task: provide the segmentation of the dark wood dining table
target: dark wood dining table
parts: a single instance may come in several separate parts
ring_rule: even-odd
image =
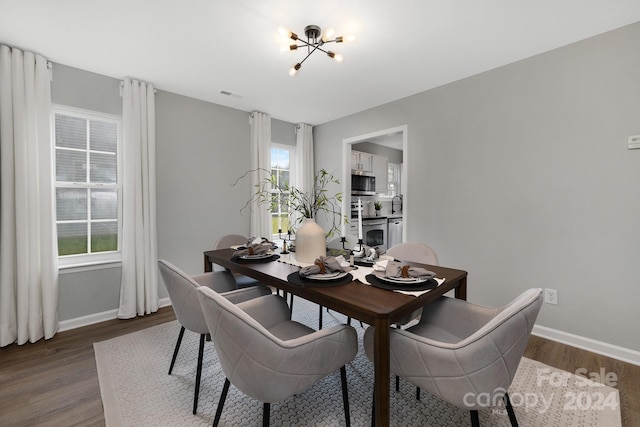
[[[377,426],[388,426],[390,419],[390,346],[389,327],[402,317],[428,304],[449,291],[454,290],[456,298],[466,299],[467,271],[431,265],[409,263],[413,265],[426,267],[445,280],[443,284],[417,297],[374,287],[355,281],[335,287],[316,287],[300,286],[288,281],[287,277],[290,273],[298,271],[300,267],[282,262],[236,262],[232,260],[233,249],[221,249],[204,252],[204,272],[212,271],[212,264],[216,264],[230,270],[256,279],[261,282],[366,323],[375,327],[374,354],[375,419]]]

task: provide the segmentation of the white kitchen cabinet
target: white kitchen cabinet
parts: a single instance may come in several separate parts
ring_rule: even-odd
[[[387,194],[388,190],[388,158],[385,156],[377,155],[373,155],[372,164],[373,167],[372,170],[375,176],[376,182],[376,193],[381,194]]]
[[[354,170],[370,171],[369,172],[373,171],[373,159],[374,155],[369,153],[362,152],[351,150],[351,168]]]

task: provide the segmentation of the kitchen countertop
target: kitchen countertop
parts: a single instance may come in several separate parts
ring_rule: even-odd
[[[403,217],[402,214],[388,214],[390,215],[370,216],[363,216],[362,218],[363,220],[380,219],[400,219]]]

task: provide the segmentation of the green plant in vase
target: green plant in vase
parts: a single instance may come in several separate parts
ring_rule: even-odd
[[[296,259],[303,262],[313,262],[316,258],[326,255],[326,238],[333,236],[340,226],[344,227],[347,222],[346,217],[341,213],[342,203],[342,193],[329,194],[327,187],[332,184],[339,185],[339,180],[335,178],[333,174],[322,169],[315,175],[313,188],[309,191],[303,191],[287,182],[281,182],[275,173],[269,173],[269,177],[258,182],[255,186],[255,190],[250,199],[241,210],[250,209],[253,203],[262,204],[270,204],[272,212],[282,201],[286,201],[289,223],[293,225],[295,232],[295,243]],[[327,233],[316,221],[321,216],[328,220],[331,227]],[[264,168],[247,172],[243,177],[252,172],[265,172]]]
[[[322,168],[315,174],[313,188],[308,192],[303,191],[287,182],[279,183],[276,175],[267,169],[258,169],[249,171],[239,178],[232,186],[252,172],[256,173],[261,171],[270,175],[254,185],[255,190],[250,198],[240,211],[250,210],[253,203],[270,205],[272,212],[280,200],[286,200],[289,222],[293,227],[295,233],[306,219],[327,219],[330,227],[326,234],[327,238],[335,235],[340,229],[348,224],[347,217],[342,214],[342,193],[338,192],[332,195],[327,188],[330,185],[339,185],[340,181],[331,173]]]
[[[374,208],[376,212],[376,216],[379,216],[380,211],[382,208],[382,203],[378,201],[377,200],[374,204]]]

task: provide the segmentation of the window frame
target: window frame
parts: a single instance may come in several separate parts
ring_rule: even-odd
[[[91,253],[91,232],[88,233],[88,253],[65,255],[58,255],[58,265],[60,270],[78,267],[96,266],[107,264],[120,264],[122,259],[122,227],[123,199],[122,190],[123,186],[122,179],[123,175],[122,148],[122,120],[121,116],[75,107],[53,104],[51,109],[52,127],[53,162],[53,183],[55,192],[60,188],[99,189],[115,189],[117,196],[117,249],[113,251],[107,251]],[[56,142],[56,128],[55,119],[56,115],[64,115],[82,119],[87,121],[91,120],[111,122],[115,123],[117,127],[116,138],[117,138],[116,153],[117,182],[113,184],[84,182],[80,183],[57,182],[57,173],[56,154],[58,149]],[[91,225],[90,212],[91,199],[87,199],[88,209],[86,221]],[[57,229],[58,228],[57,207],[54,211],[56,227],[56,245],[58,244]],[[87,145],[85,152],[90,149]]]
[[[274,149],[285,150],[289,152],[289,185],[291,186],[295,185],[294,182],[295,172],[296,174],[297,165],[296,146],[277,143],[272,142],[270,145],[270,159],[271,157],[271,151]],[[281,234],[276,233],[272,234],[272,240],[276,240],[283,239],[287,234],[287,230],[283,229]],[[272,223],[274,216],[270,209],[269,212],[269,222]],[[276,194],[276,190],[271,190],[272,194]],[[273,170],[270,163],[270,170],[271,174]],[[284,212],[280,211],[280,215]]]

